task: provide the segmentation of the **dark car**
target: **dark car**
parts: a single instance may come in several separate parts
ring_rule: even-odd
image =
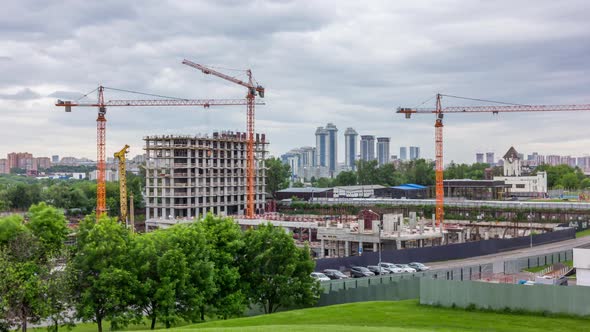
[[[372,272],[376,275],[381,275],[393,273],[387,269],[386,268],[374,265],[369,265],[371,266],[367,266],[367,269]]]
[[[417,271],[426,271],[430,269],[431,268],[421,263],[417,262],[413,262],[408,264],[407,265],[413,268]]]
[[[351,276],[355,278],[364,277],[374,276],[375,274],[368,269],[364,267],[358,266],[352,266],[350,270]]]
[[[327,276],[329,278],[334,280],[335,279],[347,279],[348,277],[340,271],[338,270],[331,269],[327,269],[323,271],[323,274]]]

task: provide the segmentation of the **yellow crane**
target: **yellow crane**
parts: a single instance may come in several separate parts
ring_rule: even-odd
[[[126,172],[126,155],[130,146],[126,145],[118,152],[114,153],[114,157],[119,160],[119,165],[118,169],[119,173],[120,200],[120,216],[121,222],[127,222],[128,207],[127,204],[127,195]]]

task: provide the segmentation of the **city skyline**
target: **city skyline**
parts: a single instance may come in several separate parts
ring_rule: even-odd
[[[434,116],[414,116],[410,121],[392,111],[399,107],[413,107],[439,93],[524,104],[582,104],[590,102],[583,87],[589,82],[589,56],[590,24],[582,14],[590,9],[590,2],[574,1],[564,7],[554,2],[509,2],[471,3],[439,2],[436,7],[426,3],[375,3],[368,5],[352,1],[330,1],[309,3],[261,1],[253,3],[219,2],[163,3],[149,0],[141,4],[103,2],[73,6],[52,0],[32,7],[27,1],[11,1],[3,7],[6,24],[0,56],[0,101],[3,123],[11,124],[0,132],[0,156],[16,150],[42,155],[62,154],[96,159],[96,109],[88,108],[66,113],[54,106],[56,99],[76,99],[101,85],[182,98],[243,98],[244,89],[205,76],[180,64],[183,58],[227,68],[251,68],[256,80],[267,88],[266,105],[256,108],[256,131],[268,135],[271,153],[276,156],[291,148],[293,137],[302,137],[301,145],[314,145],[306,137],[310,123],[339,123],[342,129],[352,126],[360,133],[392,138],[393,146],[420,145],[423,158],[434,158]],[[589,111],[572,114],[476,114],[444,117],[444,159],[467,163],[478,150],[501,152],[504,146],[518,144],[521,149],[542,154],[585,155],[590,142],[584,126],[590,119]],[[142,152],[142,137],[153,134],[199,134],[222,130],[245,131],[245,106],[208,109],[107,109],[107,156],[129,143],[134,154]],[[78,19],[56,23],[48,18],[68,11]],[[139,98],[122,92],[108,91],[106,99]],[[443,106],[478,104],[444,97]],[[194,17],[205,18],[200,27],[194,26]],[[473,20],[472,12],[484,13],[480,20]],[[428,26],[414,20],[416,16],[429,22]],[[345,155],[340,143],[338,155]]]

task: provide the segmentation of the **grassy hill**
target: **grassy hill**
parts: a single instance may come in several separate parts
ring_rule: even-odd
[[[559,317],[548,317],[529,315],[467,311],[460,309],[456,309],[421,306],[416,299],[396,302],[364,302],[284,312],[268,315],[220,321],[215,321],[178,328],[177,331],[262,331],[343,331],[491,331],[590,331],[590,319]]]

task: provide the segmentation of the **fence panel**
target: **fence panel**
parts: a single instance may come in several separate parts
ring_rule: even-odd
[[[357,283],[346,282],[348,288],[339,287],[335,288],[324,287],[324,291],[319,300],[317,306],[324,306],[345,303],[371,301],[390,301],[410,299],[414,299],[419,297],[420,277],[413,277],[395,278],[389,279],[385,278],[366,278],[358,279]]]

